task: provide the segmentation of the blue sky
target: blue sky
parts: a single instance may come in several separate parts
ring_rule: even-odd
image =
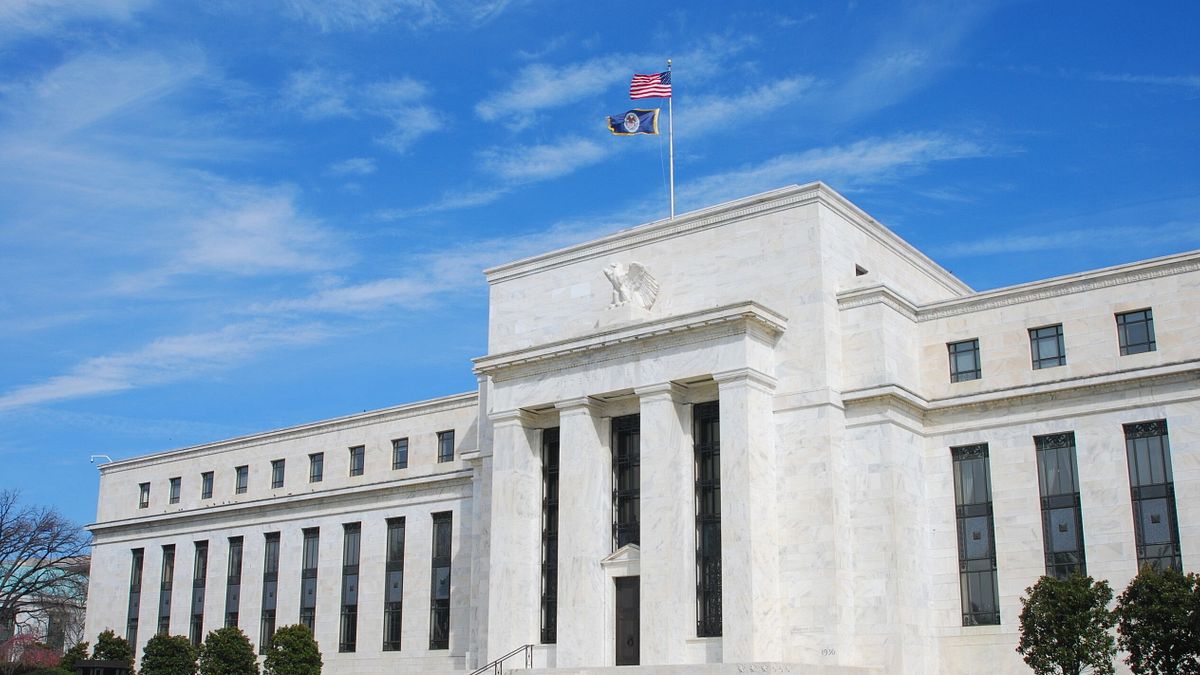
[[[97,480],[90,453],[120,458],[473,389],[469,358],[486,353],[486,288],[481,268],[666,216],[665,138],[609,136],[603,118],[628,109],[628,78],[674,59],[678,203],[681,212],[793,183],[824,180],[976,288],[985,289],[1200,247],[1200,64],[1198,3],[1001,2],[997,3],[792,2],[637,4],[486,0],[315,0],[168,2],[149,0],[3,0],[0,14],[0,489],[20,488],[29,502],[55,505],[80,523],[94,518]]]

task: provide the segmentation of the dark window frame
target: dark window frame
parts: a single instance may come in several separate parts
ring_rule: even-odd
[[[214,472],[210,471],[201,473],[201,499],[211,499],[213,495]]]
[[[429,650],[449,650],[450,624],[450,606],[452,585],[453,512],[446,511],[431,514],[433,543],[431,561],[430,620]],[[445,585],[444,592],[438,586],[443,569]]]
[[[170,615],[175,567],[175,544],[162,545],[162,562],[160,578],[160,587],[158,621],[157,634],[164,635],[170,635]]]
[[[954,383],[981,379],[981,356],[978,337],[964,340],[947,343],[949,357],[950,381]],[[973,368],[960,368],[961,363],[959,357],[970,354],[973,360]]]
[[[960,595],[963,626],[1000,625],[993,504],[990,480],[989,451],[987,443],[951,447],[953,469],[960,580]],[[973,541],[982,541],[984,536],[988,537],[985,544],[972,544]],[[977,484],[982,479],[982,500]],[[970,472],[970,484],[964,472],[969,468]],[[986,536],[981,529],[971,529],[986,525]]]
[[[437,463],[444,463],[453,461],[455,454],[455,430],[451,429],[437,432],[438,454]]]
[[[149,507],[150,497],[150,482],[139,483],[139,490],[138,509],[144,509]]]
[[[249,475],[249,469],[248,465],[235,466],[235,494],[244,494],[248,491]]]
[[[387,533],[385,557],[385,591],[384,600],[383,651],[400,651],[402,647],[403,627],[404,561],[406,518],[402,517],[387,519]]]
[[[542,514],[541,551],[541,624],[540,639],[542,644],[556,644],[557,636],[558,545],[559,521],[559,476],[560,428],[542,429]]]
[[[613,490],[612,507],[613,551],[631,543],[640,544],[640,415],[634,414],[612,418],[612,482]]]
[[[1115,318],[1117,326],[1120,355],[1129,355],[1156,351],[1156,344],[1152,308],[1142,309],[1116,313]]]
[[[169,504],[176,504],[180,502],[181,494],[181,477],[173,477],[169,479]]]
[[[209,547],[208,541],[194,541],[194,557],[192,587],[192,593],[189,628],[189,639],[193,646],[199,646],[203,640],[204,608],[207,582],[208,556]]]
[[[1064,333],[1062,323],[1029,329],[1031,360],[1033,369],[1038,370],[1066,365]],[[1046,355],[1047,345],[1053,345],[1051,354]]]
[[[1086,562],[1075,436],[1072,431],[1034,436],[1043,527],[1043,541],[1046,575],[1064,580],[1074,573],[1086,575]],[[1073,530],[1073,542],[1065,542],[1063,535]],[[1069,543],[1074,545],[1069,548],[1063,545]]]
[[[392,470],[399,470],[408,468],[409,442],[408,437],[392,439]]]
[[[1124,424],[1124,430],[1134,523],[1136,554],[1139,568],[1148,565],[1161,570],[1169,567],[1179,571],[1183,571],[1176,497],[1174,486],[1167,420],[1161,419]],[[1150,541],[1150,537],[1156,535],[1157,539]],[[1165,516],[1167,523],[1161,522]]]
[[[359,568],[361,557],[361,522],[343,523],[342,583],[341,594],[341,607],[339,619],[339,653],[356,653],[357,645],[358,623],[357,617],[359,582]]]
[[[259,654],[265,654],[272,644],[276,626],[276,620],[279,560],[280,554],[280,532],[275,532],[264,533],[263,582],[262,600],[260,604],[260,629]]]
[[[240,594],[244,563],[244,538],[240,536],[228,537],[226,585],[225,627],[237,627],[239,622]]]
[[[318,452],[309,454],[309,483],[318,483],[323,481],[323,466],[324,452]]]
[[[357,445],[349,448],[349,477],[363,476],[365,472],[365,445]]]
[[[140,609],[141,593],[144,571],[145,549],[141,548],[131,549],[131,564],[127,613],[126,638],[132,649],[136,649]]]
[[[271,488],[276,489],[284,487],[285,482],[286,460],[282,459],[271,460]]]
[[[302,530],[303,539],[302,543],[299,623],[307,627],[315,633],[315,616],[317,581],[319,565],[320,527],[315,528],[306,528]]]
[[[720,448],[719,401],[693,405],[694,475],[694,492],[696,520],[696,549],[695,553],[697,637],[717,637],[723,634],[722,605]]]

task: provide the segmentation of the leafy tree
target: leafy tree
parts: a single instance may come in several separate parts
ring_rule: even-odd
[[[224,627],[208,633],[200,651],[199,664],[200,675],[259,675],[257,659],[253,646],[245,634],[238,627]]]
[[[1150,566],[1144,566],[1118,599],[1116,610],[1120,648],[1128,653],[1125,660],[1134,673],[1150,675],[1200,675],[1200,578],[1195,573],[1186,575],[1175,569],[1158,570]]]
[[[1107,607],[1114,594],[1106,581],[1095,582],[1091,577],[1075,574],[1065,580],[1044,576],[1033,586],[1025,590],[1020,617],[1020,639],[1017,649],[1031,669],[1039,675],[1079,675],[1089,668],[1097,675],[1110,675],[1114,672],[1113,661],[1116,649],[1110,630],[1116,619]]]
[[[0,675],[14,675],[28,673],[35,670],[51,669],[58,665],[60,657],[56,652],[44,644],[38,641],[37,637],[31,634],[18,634],[0,644]]]
[[[311,632],[306,626],[297,624],[280,628],[276,632],[265,657],[264,670],[265,675],[320,675],[323,663],[319,648]]]
[[[139,675],[197,675],[197,653],[188,639],[182,636],[155,635],[147,643],[143,650]]]
[[[76,644],[65,652],[58,666],[62,669],[73,672],[78,661],[89,659],[88,652],[89,644],[86,640]]]
[[[94,660],[116,661],[125,664],[132,670],[134,666],[134,657],[133,650],[128,641],[117,635],[110,629],[99,634],[97,641],[93,649],[92,656]]]

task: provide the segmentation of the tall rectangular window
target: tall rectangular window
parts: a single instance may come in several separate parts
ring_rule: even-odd
[[[315,483],[323,481],[323,452],[309,454],[310,465],[309,478],[309,483]]]
[[[994,528],[987,443],[952,448],[959,556],[962,621],[964,626],[1000,624],[996,574],[996,556],[994,542]]]
[[[1140,310],[1115,314],[1116,319],[1120,350],[1120,355],[1126,355],[1156,351],[1156,345],[1152,313],[1150,308]]]
[[[1065,365],[1065,350],[1062,324],[1030,329],[1029,330],[1032,365],[1033,369],[1041,369]]]
[[[431,585],[430,639],[429,650],[449,649],[451,575],[452,537],[452,512],[441,512],[432,514],[433,530],[433,543]]]
[[[235,494],[241,494],[246,493],[248,488],[248,466],[244,465],[242,466],[235,467]]]
[[[357,618],[361,529],[361,523],[348,523],[343,526],[344,533],[340,621],[339,640],[339,652],[355,652],[357,643]]]
[[[560,430],[556,428],[542,430],[542,577],[541,600],[541,643],[546,644],[556,644],[557,622],[559,496],[559,446]]]
[[[454,458],[455,430],[452,430],[438,432],[438,463],[451,462]]]
[[[195,542],[192,599],[190,617],[189,638],[194,646],[199,646],[204,638],[203,625],[208,556],[208,541]]]
[[[635,415],[612,418],[613,502],[613,528],[614,550],[631,543],[640,544],[640,415]]]
[[[401,517],[387,520],[387,544],[385,568],[385,583],[383,645],[383,651],[397,651],[401,649],[402,633],[402,612],[404,581],[405,518]]]
[[[1042,514],[1046,575],[1064,579],[1074,573],[1086,575],[1086,568],[1074,432],[1066,432],[1034,437],[1037,458]]]
[[[139,495],[138,508],[148,508],[150,496],[150,483],[139,483]]]
[[[1167,424],[1166,420],[1155,420],[1124,425],[1139,568],[1146,565],[1160,569],[1173,568],[1182,572],[1182,562]]]
[[[722,636],[721,516],[719,403],[714,401],[695,405],[693,409],[694,437],[696,536],[696,571],[697,637]]]
[[[179,503],[180,499],[181,485],[181,477],[174,477],[169,479],[169,503],[174,504]]]
[[[276,488],[282,488],[284,485],[285,469],[285,459],[278,459],[271,462],[271,486],[274,490]]]
[[[131,648],[136,649],[137,643],[140,608],[140,597],[142,584],[144,560],[144,549],[139,548],[131,550],[131,570],[127,614],[127,625],[125,637]]]
[[[393,451],[392,460],[392,466],[393,470],[405,469],[408,465],[408,438],[400,438],[392,440],[392,447]]]
[[[210,499],[213,495],[213,472],[210,471],[201,473],[201,499]]]
[[[243,538],[239,536],[228,538],[229,547],[227,567],[227,577],[225,611],[225,627],[237,627],[239,622],[240,596],[240,588],[242,579],[243,557]]]
[[[360,476],[364,474],[365,464],[365,446],[354,446],[349,449],[349,476]]]
[[[302,562],[301,579],[301,593],[299,622],[315,632],[315,610],[318,567],[319,535],[319,528],[308,528],[303,530]]]
[[[977,338],[947,344],[949,355],[951,382],[959,382],[980,379],[981,371],[979,346]]]
[[[170,635],[170,619],[171,601],[175,560],[175,545],[163,545],[162,550],[162,562],[157,633],[161,635]]]
[[[280,545],[280,536],[278,532],[264,534],[264,556],[259,648],[261,653],[265,653],[270,647],[275,633]]]

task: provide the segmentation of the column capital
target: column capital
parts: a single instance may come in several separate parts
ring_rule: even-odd
[[[737,386],[750,386],[765,392],[773,394],[777,384],[776,378],[753,368],[740,368],[712,374],[714,379],[717,383],[719,390]]]
[[[683,402],[686,396],[687,389],[685,386],[672,382],[664,382],[634,388],[634,393],[642,400],[666,397],[675,402]]]
[[[561,415],[568,414],[585,413],[597,417],[603,416],[606,411],[606,406],[604,402],[598,399],[588,396],[584,396],[556,402],[554,405]]]

